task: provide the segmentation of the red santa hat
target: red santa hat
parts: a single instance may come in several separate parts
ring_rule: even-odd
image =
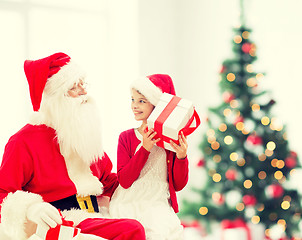
[[[27,79],[29,86],[31,100],[33,107],[33,111],[38,111],[40,107],[42,96],[45,91],[46,85],[49,93],[60,90],[61,89],[65,94],[71,86],[75,83],[79,81],[79,79],[84,77],[84,74],[77,64],[75,64],[67,54],[60,52],[44,58],[36,60],[26,60],[24,63],[24,69]]]
[[[156,106],[160,98],[163,93],[168,93],[173,95],[177,95],[176,94],[173,82],[170,76],[165,74],[154,74],[143,78],[141,78],[135,81],[131,84],[131,88],[135,89],[138,91],[147,98],[149,102],[155,106]]]

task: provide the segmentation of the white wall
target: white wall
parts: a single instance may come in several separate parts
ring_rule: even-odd
[[[108,33],[109,39],[107,61],[107,65],[108,79],[105,79],[105,84],[98,85],[96,89],[101,89],[102,99],[99,103],[102,107],[102,122],[104,148],[110,157],[114,165],[114,171],[116,171],[116,161],[118,137],[121,132],[134,126],[135,122],[130,108],[131,99],[130,94],[130,84],[133,79],[133,77],[138,75],[139,62],[138,47],[138,5],[137,0],[130,0],[128,1],[120,0],[109,1],[109,29]],[[99,93],[93,92],[94,96]]]

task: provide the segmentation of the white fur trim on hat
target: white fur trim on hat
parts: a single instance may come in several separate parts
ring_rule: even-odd
[[[80,79],[84,79],[86,77],[86,73],[81,69],[79,65],[72,60],[70,60],[67,64],[60,68],[60,70],[55,74],[48,79],[45,86],[44,93],[50,95],[59,93],[59,94],[63,93],[63,94],[67,93],[68,90],[73,87],[74,84],[79,82]]]
[[[7,197],[3,200],[1,211],[1,224],[3,229],[8,236],[12,239],[17,240],[23,240],[27,239],[26,234],[24,230],[24,226],[26,219],[27,210],[32,204],[42,202],[44,201],[40,195],[23,191],[17,191],[14,193],[9,193]]]
[[[156,106],[162,94],[162,93],[161,89],[154,85],[147,77],[143,77],[136,80],[130,85],[130,87],[137,90],[138,91],[147,98],[147,99],[152,105]]]

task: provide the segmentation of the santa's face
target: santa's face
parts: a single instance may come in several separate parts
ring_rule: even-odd
[[[86,83],[82,80],[81,79],[78,83],[74,83],[73,87],[67,91],[68,95],[69,96],[75,98],[79,97],[83,95],[86,95],[87,94],[86,87]]]
[[[69,158],[70,155],[77,154],[84,162],[89,163],[93,162],[94,160],[103,155],[102,143],[101,139],[100,120],[96,104],[93,98],[88,95],[83,80],[79,80],[68,90],[64,93],[61,91],[55,94],[46,94],[43,98],[40,110],[45,116],[46,121],[45,124],[55,129],[57,134],[57,138],[59,143],[61,152],[65,158]]]

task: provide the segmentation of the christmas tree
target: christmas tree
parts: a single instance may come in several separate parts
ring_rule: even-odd
[[[199,220],[205,224],[215,221],[219,223],[223,220],[241,218],[254,224],[264,224],[266,237],[270,237],[276,227],[289,237],[295,236],[301,216],[301,207],[298,192],[294,189],[287,188],[287,184],[290,176],[300,165],[296,153],[290,150],[285,127],[280,122],[277,117],[272,115],[272,108],[276,102],[269,96],[269,92],[260,89],[259,84],[264,77],[264,73],[254,72],[253,64],[256,59],[256,45],[251,40],[251,30],[245,26],[243,20],[241,26],[234,29],[233,48],[233,57],[224,61],[220,73],[220,86],[222,102],[219,106],[209,109],[209,114],[207,120],[207,130],[202,138],[200,148],[203,154],[203,158],[199,165],[205,168],[207,178],[203,188],[193,187],[189,189],[199,195],[200,199],[196,201],[185,198],[180,216],[182,218],[189,217]]]

